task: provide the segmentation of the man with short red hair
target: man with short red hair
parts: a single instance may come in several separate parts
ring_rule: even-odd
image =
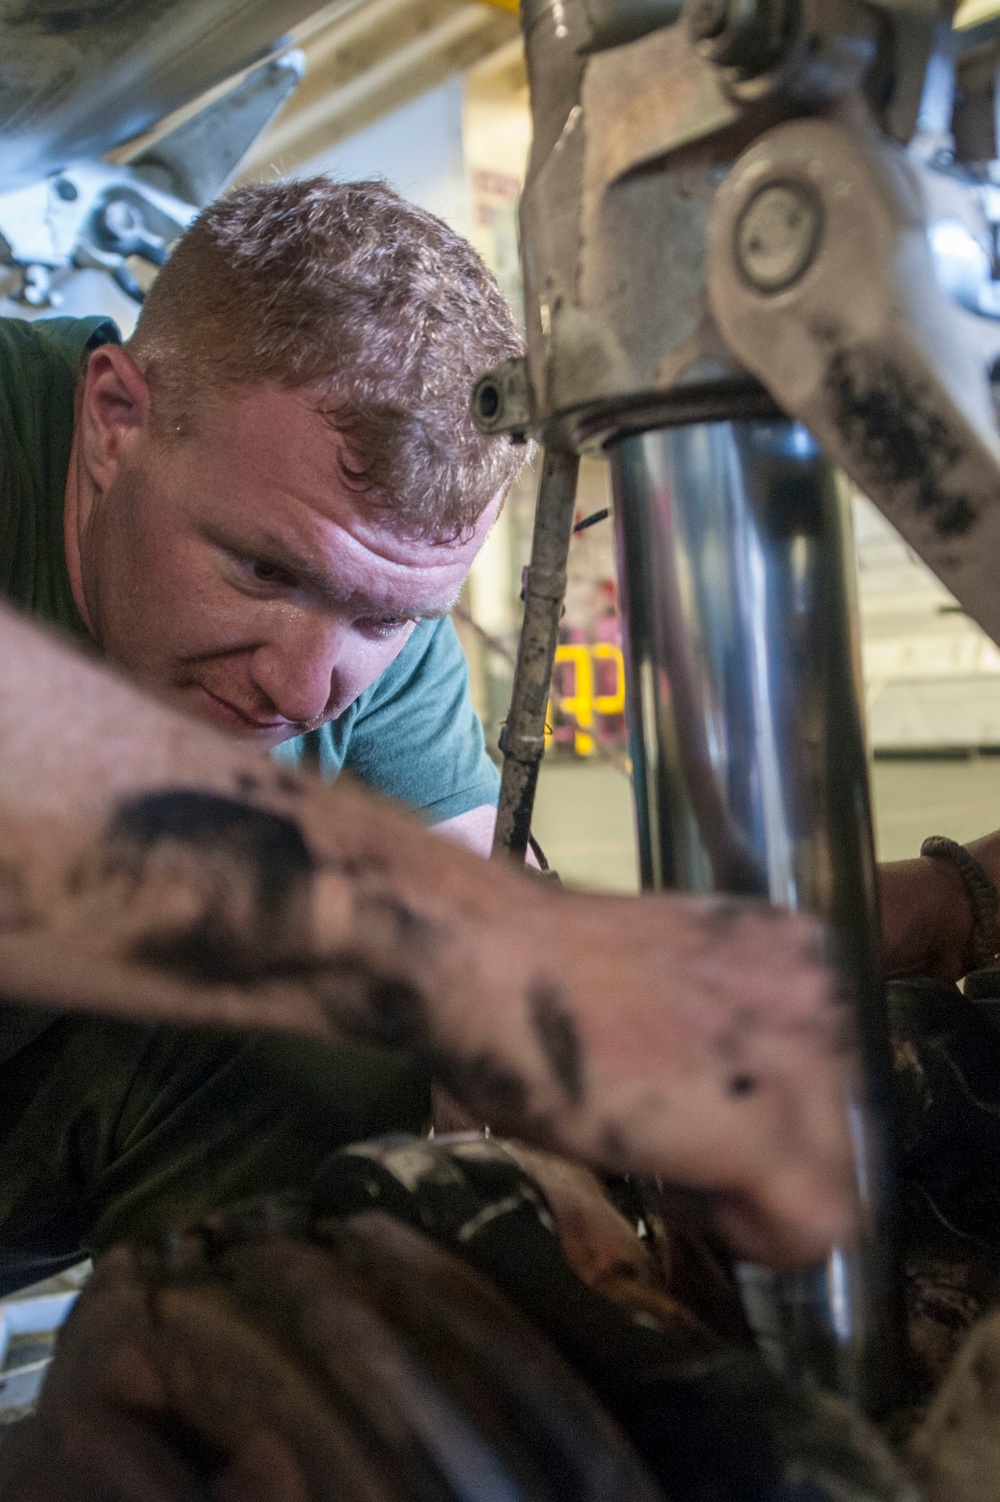
[[[431,1070],[490,1121],[615,1168],[654,1171],[719,1195],[721,1223],[746,1252],[783,1258],[817,1254],[849,1218],[849,1153],[841,1103],[836,992],[808,919],[675,897],[615,900],[556,894],[426,836],[345,783],[324,791],[297,774],[307,764],[331,779],[344,769],[481,850],[488,848],[497,783],[468,694],[466,667],[447,614],[522,462],[512,446],[478,435],[467,412],[473,378],[521,347],[501,294],[474,252],[443,225],[382,186],[310,180],[245,188],[205,210],[162,269],[128,345],[103,321],[0,325],[0,589],[15,606],[70,633],[142,688],[234,733],[241,745],[185,720],[0,611],[0,990],[11,1002],[49,1002],[58,1012],[11,1005],[0,1011],[0,1291],[119,1236],[151,1231],[244,1196],[308,1183],[319,1161],[345,1140],[424,1125]],[[298,1029],[341,1040],[334,1046],[261,1034],[192,1033],[121,1020],[126,1015]]]

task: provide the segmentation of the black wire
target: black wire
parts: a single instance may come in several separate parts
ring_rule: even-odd
[[[608,518],[610,514],[610,508],[604,508],[587,517],[575,525],[573,529],[574,535],[587,529]],[[540,845],[533,835],[529,833],[528,844],[538,863],[540,870],[543,874],[552,874],[550,866]],[[500,747],[504,751],[502,733]],[[551,728],[546,726],[547,731]]]
[[[540,869],[543,873],[547,873],[551,870],[541,846],[536,839],[533,834],[529,834],[529,846],[537,861]]]
[[[574,526],[573,531],[574,535],[579,533],[608,518],[610,514],[610,508],[606,507],[592,514],[581,521]]]

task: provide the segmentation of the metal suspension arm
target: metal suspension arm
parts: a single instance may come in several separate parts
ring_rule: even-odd
[[[884,513],[992,639],[1000,641],[1000,594],[996,580],[1000,546],[1000,437],[985,364],[962,324],[963,315],[939,284],[929,243],[921,182],[901,150],[881,135],[859,107],[830,118],[788,122],[766,133],[734,164],[714,203],[707,238],[708,284],[713,315],[730,348],[787,412],[804,421],[830,457]]]

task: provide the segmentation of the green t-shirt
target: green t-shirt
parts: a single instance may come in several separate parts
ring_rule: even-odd
[[[497,800],[499,777],[485,750],[482,728],[471,701],[466,661],[451,620],[420,622],[397,658],[343,715],[321,729],[278,747],[274,754],[285,762],[314,764],[327,779],[345,769],[374,788],[422,813],[431,823],[445,820]],[[64,493],[73,433],[75,385],[84,355],[101,344],[120,341],[118,329],[109,319],[47,319],[29,322],[0,318],[0,593],[17,606],[90,641],[73,601],[65,560],[63,536]],[[0,1030],[0,1058],[10,1052],[4,1030]]]

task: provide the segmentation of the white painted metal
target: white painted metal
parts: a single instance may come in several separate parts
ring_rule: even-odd
[[[961,610],[956,601],[872,505],[858,497],[855,506],[863,660],[866,687],[869,743],[874,752],[974,749],[1000,746],[1000,650]]]
[[[0,1422],[5,1412],[23,1409],[36,1400],[51,1361],[50,1355],[20,1365],[15,1358],[9,1362],[11,1342],[18,1336],[54,1337],[54,1332],[63,1324],[78,1296],[76,1291],[11,1300],[0,1303]]]
[[[313,30],[304,41],[298,32],[294,39],[303,47],[307,62],[306,78],[290,106],[247,158],[240,174],[244,180],[270,174],[276,167],[289,172],[339,142],[506,45],[518,35],[517,17],[477,0],[368,0],[346,12],[337,12],[328,26]]]

